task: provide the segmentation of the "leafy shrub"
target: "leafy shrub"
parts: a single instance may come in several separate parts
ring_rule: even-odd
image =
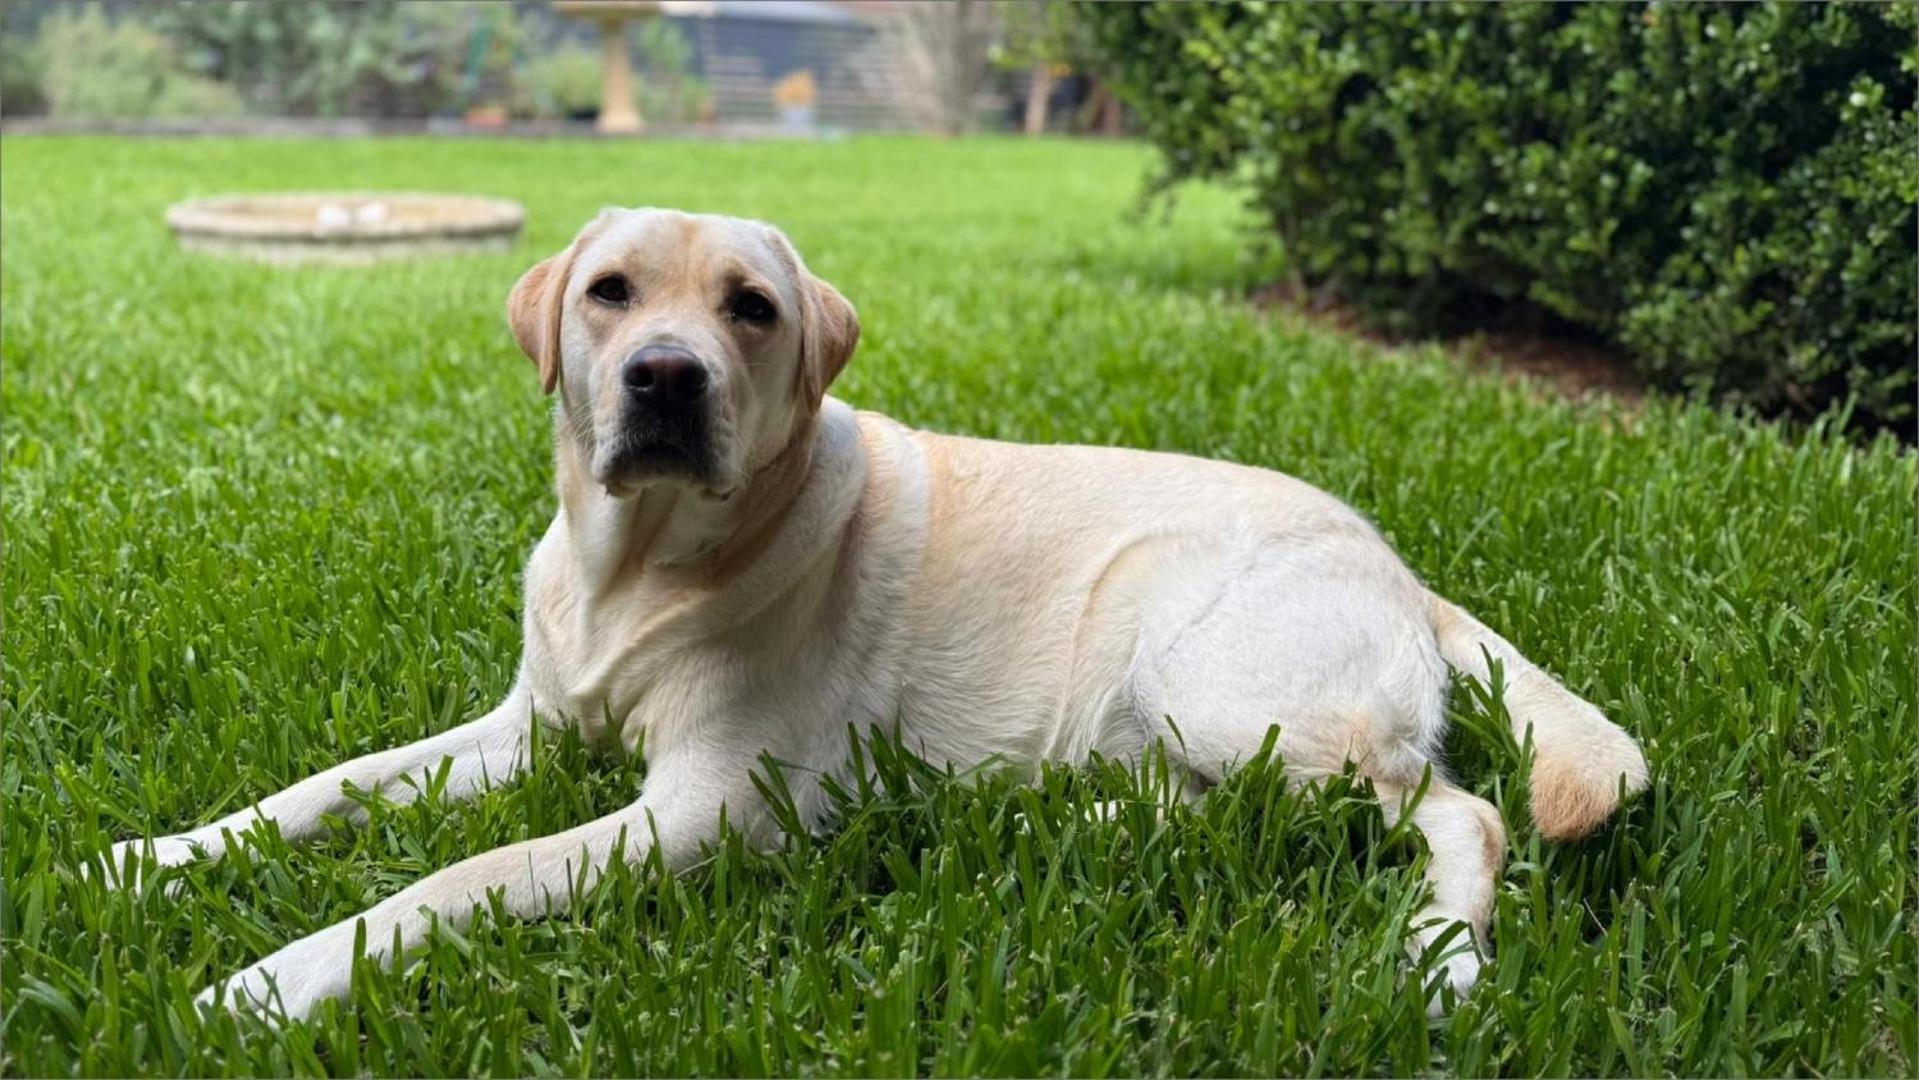
[[[158,5],[141,13],[156,29],[178,44],[185,59],[200,74],[237,87],[255,112],[267,115],[423,117],[447,112],[465,104],[496,102],[508,96],[513,58],[522,37],[514,11],[509,5],[460,2],[396,3],[391,0],[311,4],[254,3],[243,0],[199,0],[193,3]]]
[[[1485,300],[1530,302],[1619,342],[1657,384],[1704,391],[1769,412],[1811,416],[1853,396],[1861,427],[1896,426],[1911,438],[1915,345],[1915,202],[1919,197],[1919,133],[1912,85],[1919,66],[1913,4],[1240,4],[1087,5],[1082,10],[1126,97],[1164,156],[1166,184],[1188,177],[1228,178],[1248,187],[1302,278],[1341,293],[1381,320],[1437,330]]]
[[[89,5],[77,9],[58,11],[43,21],[37,47],[40,88],[50,112],[57,116],[102,118],[202,117],[239,114],[241,101],[231,88],[183,71],[168,40],[134,21],[108,19],[97,6]]]
[[[712,118],[712,97],[705,82],[689,73],[692,51],[683,33],[664,19],[643,19],[636,35],[639,76],[636,94],[642,115],[648,120],[666,123],[690,123]]]
[[[31,115],[45,112],[47,107],[42,86],[41,52],[33,38],[4,25],[4,15],[0,15],[0,112],[7,116]]]
[[[535,116],[569,117],[592,113],[599,108],[602,83],[601,62],[596,52],[578,45],[562,45],[528,62],[517,84],[524,102],[522,111]]]

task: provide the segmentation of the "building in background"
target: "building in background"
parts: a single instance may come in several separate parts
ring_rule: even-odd
[[[813,88],[813,120],[827,128],[894,129],[910,126],[910,118],[901,105],[899,61],[886,28],[887,20],[899,17],[894,3],[831,3],[820,0],[668,0],[662,5],[670,22],[682,33],[691,50],[690,72],[704,81],[710,94],[715,119],[723,123],[770,123],[782,120],[774,89],[807,73]]]

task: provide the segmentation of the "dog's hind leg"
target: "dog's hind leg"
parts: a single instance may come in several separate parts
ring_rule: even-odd
[[[1434,895],[1419,917],[1411,945],[1423,953],[1458,923],[1470,932],[1450,931],[1443,980],[1462,995],[1477,978],[1505,837],[1492,806],[1448,784],[1433,760],[1443,731],[1447,674],[1429,625],[1425,594],[1389,553],[1372,546],[1293,546],[1223,541],[1174,564],[1146,612],[1130,677],[1140,721],[1163,732],[1196,774],[1214,778],[1257,754],[1272,731],[1290,782],[1298,784],[1337,774],[1349,763],[1373,782],[1390,823],[1408,812],[1432,851],[1426,874]]]
[[[490,786],[515,778],[524,770],[532,717],[529,695],[517,687],[502,704],[478,719],[417,742],[355,758],[299,782],[248,807],[198,828],[170,836],[116,842],[107,857],[107,880],[132,885],[139,879],[147,851],[159,867],[193,862],[198,852],[216,858],[224,855],[228,839],[263,821],[272,821],[286,839],[297,842],[313,840],[323,834],[325,818],[331,814],[359,824],[365,817],[363,806],[348,794],[347,785],[380,794],[396,802],[409,802],[442,767],[448,768],[445,792],[451,798],[471,798]]]
[[[1488,802],[1454,787],[1434,774],[1421,795],[1417,787],[1375,782],[1375,790],[1388,825],[1396,824],[1411,803],[1411,821],[1425,839],[1430,853],[1424,874],[1433,895],[1415,917],[1411,946],[1423,954],[1456,926],[1465,926],[1448,941],[1435,969],[1439,977],[1429,990],[1428,1012],[1441,1016],[1446,1008],[1441,986],[1450,986],[1455,997],[1461,997],[1477,982],[1483,951],[1489,946],[1488,933],[1496,880],[1505,858],[1505,832],[1497,810]]]

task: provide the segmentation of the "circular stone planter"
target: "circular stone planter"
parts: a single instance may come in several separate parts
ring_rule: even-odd
[[[320,192],[264,195],[229,195],[184,201],[169,208],[165,218],[184,249],[268,262],[360,264],[396,258],[504,250],[511,245],[524,221],[523,207],[510,200],[470,196],[395,192]]]

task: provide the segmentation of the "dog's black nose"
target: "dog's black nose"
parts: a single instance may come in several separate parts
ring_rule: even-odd
[[[707,390],[708,378],[704,365],[690,352],[673,346],[649,345],[637,351],[628,358],[622,370],[622,380],[627,388],[645,402],[664,408],[689,405],[699,399]]]

